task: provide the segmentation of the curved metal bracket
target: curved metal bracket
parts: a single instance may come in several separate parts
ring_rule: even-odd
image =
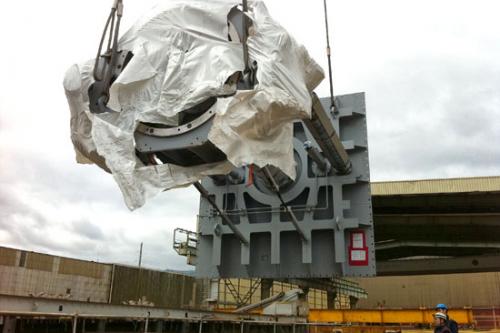
[[[91,84],[88,90],[90,112],[97,113],[114,112],[107,105],[109,98],[109,89],[111,85],[122,71],[133,56],[131,51],[118,50],[118,38],[121,19],[123,12],[123,5],[122,0],[116,0],[107,19],[98,49],[94,65],[93,76],[95,82]],[[106,52],[102,53],[102,49],[107,35],[108,36]]]

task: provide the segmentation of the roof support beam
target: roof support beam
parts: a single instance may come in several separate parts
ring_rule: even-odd
[[[496,248],[500,249],[500,242],[459,242],[429,241],[389,241],[376,244],[376,250],[386,250],[395,248],[406,247],[430,247],[447,248],[445,247],[454,248]]]
[[[383,276],[419,275],[432,274],[470,273],[477,272],[485,272],[500,271],[500,255],[489,255],[485,256],[473,256],[450,258],[428,259],[377,261],[377,276]]]

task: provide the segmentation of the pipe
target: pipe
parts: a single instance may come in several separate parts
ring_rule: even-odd
[[[228,217],[218,206],[213,198],[203,186],[198,182],[193,183],[194,187],[198,190],[201,196],[209,202],[211,206],[215,209],[222,219],[228,226],[233,232],[238,239],[239,239],[241,243],[248,246],[249,244],[248,240],[244,236],[232,221]]]
[[[334,169],[340,174],[349,174],[352,170],[352,166],[347,153],[332,123],[329,115],[325,112],[317,95],[313,93],[312,96],[313,103],[311,119],[304,119],[303,121],[306,126],[321,149],[323,153]]]
[[[274,178],[271,173],[268,167],[267,166],[262,169],[270,182],[272,186],[274,191],[278,197],[285,210],[289,215],[292,223],[299,234],[303,241],[307,241],[307,237],[306,236],[300,227],[297,219],[290,206],[286,205],[286,204],[280,193],[280,189],[279,186]]]
[[[304,148],[308,154],[311,159],[315,162],[318,167],[322,172],[327,173],[329,170],[330,166],[327,160],[326,159],[320,152],[316,147],[314,147],[310,141],[306,141],[305,143],[304,141]]]
[[[254,309],[262,307],[273,302],[281,299],[285,294],[284,292],[280,292],[279,294],[269,297],[259,302],[242,307],[239,308],[233,311],[233,313],[245,313],[250,311]]]
[[[76,313],[73,317],[72,333],[76,333],[77,331],[77,317]]]
[[[149,329],[149,321],[150,313],[148,310],[147,315],[145,321],[145,323],[144,332],[147,333]]]

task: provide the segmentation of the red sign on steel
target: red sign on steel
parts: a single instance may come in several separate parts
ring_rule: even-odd
[[[349,264],[352,266],[368,266],[368,249],[366,245],[366,241],[365,232],[362,230],[356,230],[351,232],[350,236],[349,255]]]

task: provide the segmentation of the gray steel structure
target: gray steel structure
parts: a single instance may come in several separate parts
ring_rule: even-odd
[[[199,228],[200,234],[197,269],[198,277],[244,277],[289,278],[375,275],[373,228],[370,200],[368,154],[364,94],[342,96],[334,100],[330,77],[330,98],[321,102],[313,93],[312,118],[294,123],[294,155],[296,164],[297,178],[293,181],[278,169],[271,166],[264,166],[255,173],[253,168],[240,168],[226,176],[218,175],[193,184],[201,195]],[[136,154],[144,165],[167,163],[183,166],[191,166],[224,161],[228,158],[208,137],[215,113],[213,107],[220,96],[214,96],[178,114],[176,127],[163,124],[140,123],[135,132]],[[121,0],[117,0],[112,8],[104,29],[94,67],[94,82],[88,89],[91,113],[114,113],[107,105],[109,98],[109,88],[133,56],[132,52],[118,49],[118,36],[123,7]],[[242,43],[245,69],[229,78],[230,83],[236,83],[238,90],[254,89],[259,64],[249,59],[246,41],[252,22],[245,14],[248,10],[247,1],[243,0],[242,8],[234,7],[228,14],[228,40]],[[359,248],[350,250],[349,237]],[[245,181],[255,176],[255,181],[249,186]],[[107,50],[103,51],[107,35]]]
[[[375,256],[369,173],[367,135],[364,93],[337,96],[335,112],[326,113],[346,150],[351,164],[348,174],[338,174],[332,167],[323,171],[308,152],[312,146],[320,151],[324,142],[316,142],[304,122],[294,122],[294,151],[297,174],[295,181],[284,178],[274,169],[274,177],[269,178],[270,169],[263,168],[256,172],[250,166],[237,171],[242,177],[208,178],[203,180],[202,185],[216,204],[231,221],[233,226],[228,225],[210,202],[202,194],[198,222],[199,242],[197,252],[196,275],[200,277],[246,278],[250,277],[271,278],[322,278],[336,276],[375,276]],[[366,262],[360,265],[351,265],[349,258],[352,231],[364,233]],[[330,110],[330,99],[321,99],[324,110]],[[279,195],[275,194],[274,179],[279,185]],[[234,225],[244,238],[233,234]],[[250,185],[248,179],[255,179]]]
[[[121,332],[128,331],[153,332],[232,332],[236,329],[241,332],[276,332],[278,328],[280,332],[293,333],[307,332],[307,317],[290,316],[230,313],[144,306],[119,305],[61,300],[4,295],[0,295],[0,331],[5,332],[74,332]]]

